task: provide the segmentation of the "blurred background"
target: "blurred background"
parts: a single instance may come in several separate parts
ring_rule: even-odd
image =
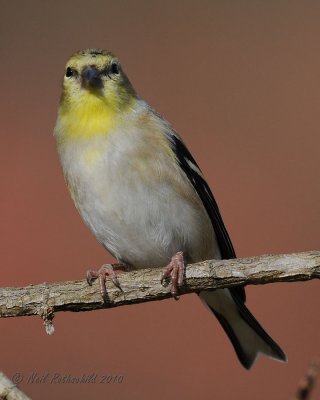
[[[56,153],[53,133],[65,62],[73,52],[89,47],[108,48],[118,55],[127,74],[140,95],[169,120],[184,139],[207,178],[217,200],[238,256],[320,250],[319,130],[320,86],[320,3],[290,0],[250,1],[235,0],[161,1],[140,0],[130,1],[1,1],[0,25],[1,113],[0,138],[0,220],[1,287],[83,279],[88,268],[95,268],[114,259],[98,244],[82,222],[67,192]],[[179,301],[169,300],[87,313],[58,313],[55,318],[56,333],[51,337],[46,335],[39,317],[26,317],[0,320],[1,343],[0,369],[10,377],[19,372],[24,378],[20,386],[33,399],[77,398],[144,399],[182,398],[187,399],[289,399],[312,358],[319,354],[320,300],[319,282],[277,284],[247,288],[248,305],[262,324],[288,354],[288,365],[263,358],[248,372],[241,367],[227,338],[217,322],[194,295],[183,296]],[[27,383],[33,372],[42,377],[45,373],[77,376],[97,374],[98,380],[92,384]],[[124,375],[122,384],[100,384],[99,379],[105,375]],[[320,396],[320,383],[314,395]]]

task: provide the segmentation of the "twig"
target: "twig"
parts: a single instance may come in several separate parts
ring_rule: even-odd
[[[316,381],[320,368],[320,359],[316,358],[310,365],[308,370],[304,377],[303,377],[299,383],[298,388],[295,395],[292,399],[293,400],[306,400],[310,399],[310,396]]]
[[[104,304],[101,300],[98,282],[94,282],[90,287],[85,280],[63,282],[59,283],[32,285],[21,288],[0,288],[0,317],[9,317],[39,315],[43,318],[48,334],[53,332],[52,320],[55,312],[62,311],[88,311],[155,300],[159,300],[171,297],[170,290],[170,285],[162,286],[160,282],[162,268],[151,268],[149,269],[137,270],[121,274],[119,280],[122,291],[115,287],[111,282],[107,281],[107,288],[108,298]],[[256,285],[277,282],[301,281],[320,278],[320,251],[310,251],[310,252],[282,255],[266,255],[241,259],[205,261],[187,266],[184,282],[179,294],[198,292],[204,289],[213,289],[252,284]]]
[[[1,372],[0,373],[0,400],[32,400],[20,390],[18,389],[14,383],[10,380]]]

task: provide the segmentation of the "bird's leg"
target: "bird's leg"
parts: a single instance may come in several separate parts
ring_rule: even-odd
[[[93,271],[91,270],[87,271],[87,281],[90,286],[95,279],[99,279],[100,290],[102,298],[105,300],[107,296],[106,285],[106,278],[109,277],[114,284],[118,289],[122,291],[120,284],[117,277],[117,272],[124,272],[128,270],[128,266],[124,264],[105,264],[97,271]]]
[[[165,268],[162,273],[161,280],[162,285],[166,278],[171,277],[171,293],[174,298],[178,301],[178,287],[182,286],[184,277],[185,267],[184,259],[182,251],[175,253],[170,262]]]

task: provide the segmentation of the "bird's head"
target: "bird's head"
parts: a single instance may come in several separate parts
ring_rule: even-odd
[[[137,97],[134,89],[122,69],[118,58],[108,51],[100,49],[88,49],[74,53],[66,64],[63,82],[63,90],[61,98],[58,119],[55,132],[65,136],[75,136],[92,135],[104,133],[113,126],[115,120],[121,113],[132,105]]]
[[[119,60],[110,52],[100,49],[87,49],[76,53],[69,59],[66,65],[63,83],[63,92],[62,101],[66,101],[71,103],[85,100],[87,97],[94,96],[103,101],[116,105],[126,104],[135,93],[133,88],[121,67]]]

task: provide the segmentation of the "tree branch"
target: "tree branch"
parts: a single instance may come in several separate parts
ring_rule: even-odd
[[[316,382],[318,374],[319,374],[320,366],[320,361],[319,357],[316,357],[311,363],[305,375],[301,380],[299,383],[298,388],[295,395],[291,400],[307,400],[311,398],[311,394]]]
[[[18,389],[14,383],[10,380],[1,372],[0,373],[0,400],[32,400],[20,390]]]
[[[119,280],[123,293],[110,282],[106,282],[108,298],[103,304],[98,282],[94,282],[92,286],[87,285],[86,280],[72,281],[59,283],[32,285],[22,288],[0,288],[0,317],[9,317],[39,315],[44,319],[47,331],[49,335],[53,329],[51,321],[55,312],[62,311],[87,311],[155,300],[159,300],[171,297],[170,290],[170,284],[165,287],[160,284],[161,268],[137,270],[120,274]],[[184,283],[180,290],[180,295],[207,289],[227,288],[238,285],[261,284],[280,282],[301,281],[320,278],[320,251],[310,251],[310,252],[282,255],[266,255],[241,259],[205,261],[187,266]]]

